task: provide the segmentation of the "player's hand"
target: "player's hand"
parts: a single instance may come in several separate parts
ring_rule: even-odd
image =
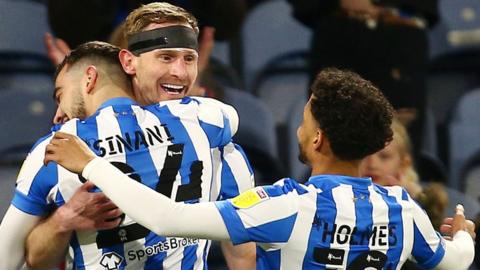
[[[79,231],[90,230],[99,230],[115,228],[120,224],[122,211],[101,192],[90,192],[91,189],[94,188],[94,184],[88,181],[77,190],[69,201],[55,212],[53,217],[62,231],[71,231],[75,230]]]
[[[475,231],[475,225],[473,221],[465,219],[463,206],[457,205],[456,213],[453,218],[451,217],[445,218],[442,225],[440,226],[440,230],[444,235],[444,239],[451,240],[457,231],[464,230],[468,232],[474,240],[476,236]]]
[[[69,134],[62,132],[56,132],[48,145],[47,145],[45,154],[44,163],[45,165],[52,161],[56,162],[68,170],[72,172],[80,174],[84,168],[91,160],[95,158],[95,155],[81,139],[74,135]]]
[[[200,74],[208,67],[210,59],[210,57],[214,47],[214,42],[215,28],[210,26],[206,26],[202,28],[202,34],[201,39],[199,45],[199,51],[198,70]]]
[[[357,13],[362,14],[367,14],[374,18],[378,17],[381,11],[381,8],[373,4],[372,4],[370,0],[341,0],[340,3],[341,8],[346,11],[349,12]]]
[[[67,54],[69,54],[71,50],[68,44],[63,40],[62,39],[53,37],[50,33],[45,33],[44,40],[47,51],[47,54],[49,58],[55,66],[59,65],[63,60]]]

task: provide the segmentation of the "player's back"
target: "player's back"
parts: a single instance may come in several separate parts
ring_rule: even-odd
[[[83,120],[71,120],[61,127],[62,131],[75,134],[82,138],[96,154],[103,157],[126,173],[132,178],[175,200],[190,203],[210,200],[210,191],[212,184],[212,175],[211,148],[219,146],[229,141],[232,131],[225,129],[225,116],[222,111],[214,108],[210,109],[207,119],[201,118],[198,103],[191,99],[162,103],[144,109],[136,105],[129,99],[120,98],[107,101],[93,116]],[[118,228],[95,232],[76,232],[72,240],[71,247],[77,269],[157,269],[161,268],[176,269],[203,269],[205,261],[204,251],[209,243],[205,240],[176,238],[167,238],[155,235],[145,228],[135,223],[127,215]],[[52,204],[61,205],[70,198],[83,180],[54,163],[40,170],[45,172],[32,177],[29,185],[24,182],[19,185],[31,190],[31,187],[40,186],[42,191],[36,197],[44,197],[48,205]],[[32,154],[40,155],[45,146],[45,141],[41,141]],[[47,181],[37,176],[42,174],[53,176],[59,181]]]
[[[318,175],[311,177],[304,186],[291,179],[285,179],[272,186],[258,187],[250,197],[242,196],[230,202],[242,223],[230,220],[227,214],[230,210],[220,209],[228,228],[243,227],[245,233],[231,234],[233,241],[239,243],[253,240],[259,243],[257,251],[257,269],[355,269],[399,269],[411,254],[419,264],[428,269],[436,265],[443,256],[442,238],[436,233],[423,210],[411,199],[402,187],[382,187],[372,183],[371,178],[360,178],[336,175]]]

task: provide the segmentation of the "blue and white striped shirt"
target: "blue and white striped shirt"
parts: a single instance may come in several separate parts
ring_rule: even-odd
[[[405,190],[400,187],[382,187],[372,183],[371,179],[332,175],[312,176],[304,186],[291,179],[284,179],[271,186],[258,187],[244,193],[236,198],[216,203],[233,243],[237,244],[252,241],[257,242],[257,269],[382,269],[389,270],[399,269],[410,255],[425,269],[432,269],[441,261],[445,252],[443,239],[433,228],[426,214],[409,196]]]
[[[214,104],[219,102],[203,98],[193,98],[187,97],[181,100],[168,101],[142,108],[128,98],[114,98],[103,104],[94,115],[84,120],[73,119],[60,127],[61,131],[77,135],[85,141],[96,154],[103,157],[136,180],[177,201],[192,203],[233,197],[253,186],[252,170],[239,147],[230,142],[238,124],[236,116]],[[93,232],[75,232],[70,244],[70,251],[73,255],[76,269],[207,269],[206,260],[209,244],[207,240],[180,238],[168,238],[156,235],[133,221],[127,215],[120,226],[116,229]],[[53,208],[63,205],[71,197],[84,180],[54,163],[42,166],[45,149],[53,133],[38,141],[25,161],[18,176],[16,192],[11,204],[29,214],[42,216],[47,215]]]

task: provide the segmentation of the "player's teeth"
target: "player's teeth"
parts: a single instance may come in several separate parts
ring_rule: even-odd
[[[163,86],[168,88],[179,89],[177,90],[183,89],[183,86],[179,85],[168,84],[164,84]]]

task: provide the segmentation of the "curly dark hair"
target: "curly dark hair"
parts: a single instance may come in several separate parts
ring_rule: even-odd
[[[311,87],[312,94],[311,105],[311,111],[320,128],[328,139],[333,152],[340,160],[356,160],[361,159],[385,147],[386,143],[392,140],[393,134],[391,127],[393,112],[393,108],[384,95],[370,82],[362,78],[357,73],[332,68],[328,68],[321,71],[316,77]]]

